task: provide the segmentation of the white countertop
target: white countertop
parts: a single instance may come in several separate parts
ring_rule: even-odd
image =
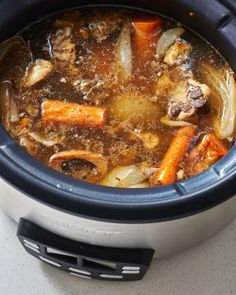
[[[63,272],[41,262],[27,254],[22,247],[15,236],[16,230],[16,224],[10,219],[0,210],[0,295],[94,295],[151,295],[221,295],[236,294],[236,221],[230,224],[225,230],[209,241],[183,253],[167,259],[159,260],[154,261],[149,271],[146,276],[142,281],[134,282],[105,282],[75,278]]]

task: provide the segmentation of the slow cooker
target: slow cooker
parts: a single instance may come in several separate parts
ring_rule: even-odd
[[[166,256],[193,246],[200,242],[209,238],[225,227],[236,215],[236,146],[233,145],[228,155],[205,172],[195,177],[169,186],[144,189],[119,189],[99,186],[78,181],[58,173],[41,164],[22,149],[0,124],[0,202],[2,207],[18,224],[18,237],[28,253],[56,267],[78,277],[114,280],[137,280],[143,278],[153,258]],[[236,72],[236,0],[141,0],[137,1],[131,0],[96,1],[92,0],[20,0],[0,0],[0,42],[10,37],[32,22],[42,17],[62,10],[91,5],[108,5],[127,6],[142,9],[164,15],[179,21],[196,32],[218,49]]]

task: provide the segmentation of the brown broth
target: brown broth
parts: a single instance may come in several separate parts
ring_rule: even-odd
[[[34,61],[40,58],[50,61],[53,65],[53,69],[47,77],[30,87],[25,87],[22,83],[26,70],[24,66],[19,70],[14,59],[14,52],[9,52],[6,59],[0,62],[0,81],[11,80],[14,91],[14,98],[19,110],[21,120],[15,123],[11,123],[9,131],[16,141],[35,157],[47,165],[51,156],[59,152],[73,150],[84,150],[103,155],[108,161],[108,173],[115,167],[144,163],[149,167],[158,168],[179,127],[168,127],[159,121],[167,114],[168,102],[166,95],[157,96],[156,91],[158,81],[163,74],[170,71],[174,68],[166,65],[162,59],[157,60],[154,55],[143,67],[137,66],[134,44],[134,29],[130,25],[133,57],[132,61],[133,69],[132,76],[128,81],[124,82],[117,77],[116,68],[111,66],[115,59],[115,47],[121,31],[123,24],[138,18],[160,18],[155,15],[148,14],[131,9],[103,8],[95,9],[85,8],[64,13],[40,21],[23,30],[20,34],[32,51]],[[47,100],[56,100],[106,108],[108,114],[105,128],[100,129],[48,124],[42,123],[41,104]],[[202,39],[188,30],[180,37],[193,47],[188,62],[183,65],[192,71],[194,79],[204,83],[198,68],[200,62],[211,63],[220,67],[228,66],[218,53]],[[64,30],[68,25],[71,29],[71,42],[75,43],[76,60],[72,62],[59,61],[53,54],[52,40],[59,30]],[[207,111],[200,111],[186,120],[198,126],[198,130],[192,146],[196,143],[198,136],[205,133],[214,132],[215,114],[210,105]],[[62,172],[81,180],[90,181],[86,175],[96,174],[96,168],[82,159],[63,163]],[[125,103],[127,99],[122,100],[122,96],[130,97],[135,108],[139,109],[138,103],[146,105],[149,111],[142,113],[138,112],[131,118],[126,114],[117,115],[120,100]],[[101,81],[103,86],[94,90],[87,96],[75,86],[77,80],[94,80],[93,82]],[[149,131],[158,137],[159,141],[155,148],[147,148],[139,135]],[[176,22],[161,17],[162,25],[160,35],[169,29],[177,26]],[[40,135],[47,143],[39,142],[31,133]],[[28,120],[25,133],[22,127],[24,117]],[[100,25],[105,25],[105,32],[97,32]],[[2,70],[4,66],[10,69],[6,76]],[[177,170],[185,169],[184,159]],[[225,147],[229,148],[229,142],[224,140]],[[96,178],[94,182],[98,182],[102,179]],[[114,27],[113,32],[108,31]],[[136,98],[134,102],[132,96]],[[125,120],[125,116],[130,118]]]

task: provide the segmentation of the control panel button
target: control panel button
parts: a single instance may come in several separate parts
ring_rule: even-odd
[[[138,270],[124,270],[123,269],[122,274],[138,274],[141,272]]]
[[[123,266],[122,269],[125,270],[129,270],[127,271],[131,270],[129,271],[135,271],[140,270],[140,267],[132,266]]]
[[[41,256],[39,256],[40,259],[45,262],[52,265],[57,267],[61,267],[61,265],[60,264],[46,258]]]
[[[101,279],[102,278],[113,279],[123,279],[123,276],[121,275],[114,275],[104,274],[100,274]]]

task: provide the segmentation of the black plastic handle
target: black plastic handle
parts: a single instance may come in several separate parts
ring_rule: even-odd
[[[25,219],[20,219],[18,227],[17,236],[27,252],[35,257],[75,276],[105,280],[132,281],[142,279],[147,271],[153,258],[154,250],[152,249],[146,249],[114,248],[97,246],[83,243],[72,240],[62,237],[40,227]]]

